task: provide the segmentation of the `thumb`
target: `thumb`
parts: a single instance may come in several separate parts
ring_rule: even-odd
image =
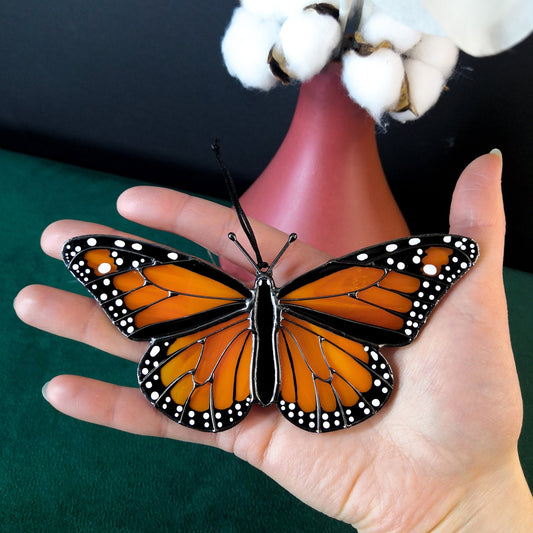
[[[499,330],[502,339],[509,336],[506,317],[506,300],[503,282],[503,257],[505,233],[505,219],[501,187],[502,158],[500,152],[496,150],[478,158],[468,165],[459,178],[453,195],[450,213],[450,232],[467,236],[477,241],[479,248],[479,258],[465,284],[457,288],[462,291],[462,310],[469,316],[480,322],[493,325]]]
[[[501,278],[505,232],[505,218],[501,188],[502,162],[502,156],[499,150],[494,150],[489,154],[483,155],[468,165],[459,178],[453,195],[450,212],[450,232],[467,236],[477,241],[480,249],[480,258],[476,270],[482,270],[493,279]]]

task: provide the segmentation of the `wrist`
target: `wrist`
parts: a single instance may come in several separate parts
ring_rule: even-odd
[[[498,533],[502,532],[523,533],[533,533],[533,498],[522,470],[517,452],[513,451],[508,457],[492,467],[488,466],[477,473],[467,469],[463,475],[455,475],[453,483],[451,478],[442,481],[443,487],[420,495],[419,504],[416,509],[389,510],[389,514],[383,514],[383,510],[369,514],[364,523],[351,521],[354,528],[361,533],[378,533],[394,531],[396,533]]]
[[[474,532],[478,533],[507,531],[515,533],[528,533],[533,531],[533,498],[519,461],[517,452],[502,466],[490,472],[481,474],[466,485],[463,497],[458,501],[456,505],[432,530],[436,533],[455,531],[463,533]]]

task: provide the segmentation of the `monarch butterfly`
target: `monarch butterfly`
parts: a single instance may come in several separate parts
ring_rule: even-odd
[[[294,233],[270,265],[250,257],[233,234],[228,235],[256,267],[255,285],[251,288],[204,261],[172,249],[146,242],[106,235],[79,236],[64,243],[63,258],[68,270],[89,290],[118,329],[130,339],[151,341],[138,366],[138,382],[143,393],[158,410],[182,425],[211,433],[226,430],[243,420],[254,402],[264,406],[275,404],[286,419],[304,430],[320,433],[351,427],[376,413],[388,400],[394,383],[390,366],[380,352],[380,346],[402,346],[414,341],[435,305],[455,282],[472,267],[479,253],[475,241],[462,236],[436,234],[405,238],[369,247],[330,261],[277,288],[272,277],[273,268],[295,237]]]

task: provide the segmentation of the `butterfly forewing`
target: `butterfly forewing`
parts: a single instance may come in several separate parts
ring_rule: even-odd
[[[478,253],[477,244],[469,238],[452,235],[428,235],[402,239],[367,248],[332,261],[307,273],[280,289],[279,296],[282,308],[286,312],[359,341],[382,345],[402,345],[411,342],[419,332],[434,307],[447,291],[475,263]]]
[[[63,259],[71,273],[92,293],[113,323],[125,335],[135,340],[147,340],[204,328],[242,313],[246,308],[252,292],[238,281],[219,270],[200,260],[172,249],[141,241],[102,235],[90,235],[74,238],[64,244]]]

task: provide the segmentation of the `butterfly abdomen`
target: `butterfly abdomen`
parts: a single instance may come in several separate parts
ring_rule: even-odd
[[[253,368],[253,384],[255,397],[259,404],[266,406],[273,402],[276,396],[279,382],[279,364],[277,350],[277,332],[279,325],[279,308],[272,279],[266,275],[258,277],[255,286],[255,298],[251,316],[252,329],[254,333]]]

